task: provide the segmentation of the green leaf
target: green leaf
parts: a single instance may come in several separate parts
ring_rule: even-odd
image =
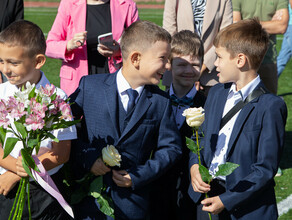
[[[24,169],[28,175],[34,179],[34,177],[33,177],[29,167],[27,163],[27,161],[25,161],[24,157],[25,159],[25,157],[23,153],[23,150],[24,150],[25,153],[25,150],[23,148],[21,151],[22,158],[23,158],[22,160],[22,164]]]
[[[205,167],[203,165],[199,164],[199,171],[201,175],[202,180],[206,183],[210,182],[212,180],[212,176],[209,174],[209,170]]]
[[[228,162],[227,162],[224,164],[219,165],[219,167],[217,168],[219,168],[215,175],[216,176],[227,176],[231,174],[238,166],[239,168],[239,165],[234,163]]]
[[[36,95],[35,91],[36,87],[34,86],[32,90],[30,92],[28,98],[29,100],[34,97],[35,97],[35,93]]]
[[[197,148],[197,146],[194,141],[190,138],[186,137],[186,145],[193,153],[197,154],[198,153]]]
[[[95,198],[97,198],[101,193],[101,191],[103,187],[103,180],[102,176],[99,176],[93,180],[90,185],[89,192],[89,194]]]
[[[24,140],[27,136],[27,132],[26,129],[24,125],[16,121],[14,122],[16,129],[17,127],[17,130],[21,135]]]
[[[103,182],[103,178],[104,177],[100,176],[96,178],[95,178],[90,185],[89,191],[89,195],[90,195],[97,199],[98,204],[99,202],[100,207],[100,211],[104,213],[106,215],[110,216],[114,218],[114,211],[111,198],[105,195],[102,195]]]
[[[23,159],[23,163],[24,163],[29,167],[38,172],[40,172],[40,171],[35,163],[34,159],[32,157],[27,151],[25,148],[23,149],[21,149],[21,154]],[[30,169],[29,171],[28,175],[30,173]],[[30,176],[32,177],[31,174]],[[27,170],[26,171],[27,173]]]
[[[36,146],[38,144],[38,140],[36,139],[29,139],[28,142],[28,147],[32,148]]]
[[[0,127],[0,143],[3,145],[5,141],[6,133],[6,129],[5,129],[2,127]]]
[[[110,205],[111,201],[111,198],[105,196],[101,196],[97,198],[97,202],[99,203],[100,207],[100,211],[104,213],[104,214],[109,216],[113,218],[114,218],[114,210],[112,206]]]
[[[51,96],[51,100],[54,101],[56,99],[57,93],[55,93]]]
[[[59,139],[54,136],[54,135],[49,132],[46,133],[47,137],[51,138],[52,140],[53,141],[58,143],[59,141]]]
[[[13,149],[15,145],[18,141],[20,139],[12,137],[8,137],[6,140],[6,141],[4,149],[4,154],[3,159],[9,155]]]

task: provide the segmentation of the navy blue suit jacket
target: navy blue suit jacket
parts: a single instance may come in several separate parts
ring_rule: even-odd
[[[283,146],[287,113],[287,109],[285,103],[281,98],[269,93],[266,93],[255,99],[243,107],[234,125],[228,146],[226,161],[236,163],[240,165],[232,174],[226,177],[226,192],[220,195],[221,200],[233,219],[277,219],[277,210],[274,189],[274,175],[276,174]],[[227,97],[231,84],[218,84],[211,89],[205,105],[205,121],[202,126],[205,136],[201,143],[204,148],[201,152],[202,164],[209,168],[215,152],[219,131],[219,127]],[[201,194],[194,191],[191,185],[189,188],[189,194],[195,202],[199,201]],[[191,153],[190,166],[198,163],[197,155]],[[262,81],[258,86],[264,87]]]
[[[121,168],[127,170],[131,177],[132,183],[132,188],[125,188],[119,187],[113,182],[111,172],[105,175],[104,180],[111,188],[111,194],[115,207],[115,216],[126,219],[144,219],[148,211],[148,202],[149,190],[152,182],[160,176],[173,164],[181,157],[181,141],[179,132],[176,126],[172,111],[171,104],[167,94],[155,86],[146,84],[136,105],[131,118],[121,134],[118,124],[119,120],[118,115],[118,96],[116,80],[116,73],[112,74],[102,74],[87,76],[82,78],[76,91],[71,95],[72,109],[73,115],[77,118],[84,117],[88,139],[88,143],[82,142],[75,151],[77,155],[78,160],[75,161],[84,172],[89,172],[91,167],[95,161],[101,154],[102,148],[109,144],[115,145],[122,157]]]

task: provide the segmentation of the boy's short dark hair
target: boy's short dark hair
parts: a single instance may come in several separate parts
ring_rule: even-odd
[[[174,54],[179,55],[185,56],[186,55],[190,55],[198,57],[201,61],[202,64],[203,62],[204,50],[202,41],[201,40],[198,34],[188,30],[183,30],[173,35],[171,42],[171,62]]]
[[[164,29],[153,23],[152,22],[139,20],[131,24],[124,32],[121,39],[120,45],[122,56],[124,60],[127,59],[131,51],[137,50],[139,51],[147,49],[152,46],[155,42],[160,41],[164,41],[170,43],[171,39],[171,37],[169,33]]]
[[[230,54],[233,59],[238,53],[242,53],[246,55],[248,59],[251,69],[259,70],[258,69],[265,55],[269,45],[269,36],[267,32],[263,29],[258,19],[257,18],[242,20],[236,23],[230,25],[221,30],[217,35],[213,42],[216,47],[224,47]]]
[[[46,43],[44,35],[41,29],[35,24],[29,21],[23,20],[18,20],[20,21],[16,21],[11,24],[0,33],[0,43],[2,44],[6,44],[10,46],[18,46],[22,47],[27,50],[26,51],[28,56],[32,57],[38,54],[45,54],[46,48]]]

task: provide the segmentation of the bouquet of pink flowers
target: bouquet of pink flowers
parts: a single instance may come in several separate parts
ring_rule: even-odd
[[[37,155],[41,146],[41,141],[49,138],[58,143],[58,139],[52,134],[52,130],[70,127],[78,122],[76,121],[72,121],[72,116],[70,106],[67,102],[57,95],[57,90],[54,85],[47,85],[38,89],[33,85],[28,82],[26,85],[26,89],[22,88],[22,90],[17,92],[7,100],[0,100],[0,141],[4,150],[4,154],[3,158],[7,157],[14,149],[15,146],[18,141],[22,142],[23,147],[20,151],[21,157],[22,155],[23,166],[25,170],[31,178],[35,179],[33,173],[40,171],[35,161],[36,157],[32,155]],[[9,219],[11,219],[13,214],[13,219],[21,219],[23,209],[27,195],[29,215],[30,215],[29,190],[29,177],[23,177],[20,182],[12,209],[10,213]]]

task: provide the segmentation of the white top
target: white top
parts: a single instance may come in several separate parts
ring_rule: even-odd
[[[239,114],[241,110],[239,110],[226,124],[219,132],[219,134],[215,153],[209,169],[209,172],[213,177],[218,170],[218,166],[226,163],[226,155],[228,147],[228,145],[232,132],[234,125]],[[224,109],[222,117],[223,118],[240,100],[244,101],[249,94],[253,91],[260,82],[260,79],[258,75],[257,77],[245,86],[239,91],[236,91],[236,85],[233,83],[230,89]],[[219,176],[218,179],[220,179],[225,180],[226,178],[222,176]]]
[[[119,95],[125,111],[127,112],[127,107],[129,99],[128,95],[127,90],[131,88],[130,84],[129,84],[125,78],[122,73],[122,68],[118,71],[116,80],[117,82],[117,87]],[[135,105],[136,104],[144,88],[144,86],[140,86],[135,89],[138,93],[138,95],[135,101]]]
[[[61,141],[62,140],[69,140],[76,139],[77,137],[76,127],[74,126],[70,126],[72,127],[61,129],[59,129],[52,131],[52,134]],[[5,99],[7,100],[9,96],[13,96],[19,89],[17,86],[13,85],[8,81],[0,85],[0,99]],[[41,147],[38,155],[40,155],[46,152],[52,148],[52,140],[49,138],[41,142]],[[20,151],[23,147],[22,141],[18,141],[13,149],[10,154],[12,157],[17,158],[19,155]],[[46,84],[50,84],[50,83],[42,71],[41,73],[42,75],[40,80],[37,84],[36,86],[37,90],[40,86],[46,87]],[[56,88],[57,93],[62,99],[66,99],[67,97],[64,91],[58,88]],[[64,165],[60,165],[48,171],[49,176],[50,175],[54,174]],[[0,166],[0,174],[2,174],[6,172],[4,168]],[[5,138],[10,137],[16,137],[11,133],[7,133]]]
[[[185,120],[185,116],[182,115],[183,111],[188,108],[190,108],[190,106],[183,105],[178,105],[176,106],[172,105],[172,107],[176,122],[177,126],[177,127],[179,130],[182,126]],[[190,90],[186,96],[187,97],[193,99],[195,96],[197,92],[195,85],[194,85],[192,89]],[[173,84],[172,83],[169,91],[169,95],[177,95],[174,92],[173,88]]]

